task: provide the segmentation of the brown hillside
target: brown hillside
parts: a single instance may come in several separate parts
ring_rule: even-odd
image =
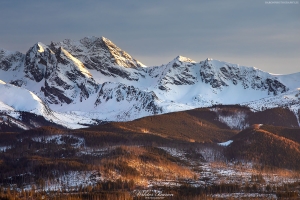
[[[233,137],[233,142],[226,148],[226,152],[227,156],[231,159],[239,159],[257,162],[268,166],[272,166],[293,169],[300,169],[300,144],[296,142],[286,138],[256,127],[257,128],[249,128],[241,132]]]
[[[237,133],[236,131],[230,129],[224,124],[216,120],[216,114],[205,107],[205,109],[198,109],[187,111],[181,112],[171,113],[160,115],[147,117],[129,122],[115,122],[108,124],[102,125],[95,127],[89,128],[89,130],[105,131],[112,132],[127,132],[149,134],[171,139],[183,140],[193,142],[220,142],[225,141]]]
[[[213,109],[217,109],[217,113],[208,108],[201,108],[185,111],[171,113],[160,115],[146,117],[129,122],[115,122],[103,125],[95,126],[84,130],[100,131],[118,133],[139,133],[158,136],[167,139],[173,139],[194,142],[220,142],[227,141],[232,136],[238,132],[231,129],[225,124],[219,121],[218,120],[218,115],[228,116],[232,116],[236,113],[245,113],[245,123],[250,125],[253,124],[274,124],[278,126],[295,127],[297,126],[297,121],[295,115],[290,111],[288,109],[278,108],[271,109],[259,112],[252,112],[249,108],[237,105],[233,105],[229,106],[214,106]]]
[[[36,128],[34,129],[26,130],[20,133],[20,136],[28,136],[32,137],[37,136],[43,136],[47,135],[60,134],[67,133],[67,130],[61,129],[55,127],[49,126],[44,126],[42,127]]]
[[[286,108],[271,108],[273,109],[268,109],[266,110],[253,113],[249,116],[249,124],[266,124],[276,126],[291,127],[299,127],[296,116],[295,115],[293,112]]]
[[[293,128],[297,128],[299,127],[297,119],[294,113],[288,109],[286,108],[274,108],[256,112],[251,111],[250,108],[244,106],[236,105],[220,105],[212,107],[212,110],[215,110],[217,113],[217,115],[225,116],[227,117],[234,116],[239,113],[243,113],[245,117],[244,122],[244,124],[252,125],[253,124],[266,124],[276,126],[280,126]]]
[[[279,136],[281,136],[294,141],[299,143],[300,145],[300,128],[291,128],[281,127],[268,125],[264,125],[260,128],[262,129],[273,133]]]

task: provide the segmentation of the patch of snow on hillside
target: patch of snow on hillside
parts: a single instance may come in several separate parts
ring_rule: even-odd
[[[102,180],[99,172],[94,170],[95,171],[70,171],[66,173],[58,178],[53,180],[54,181],[46,181],[45,184],[45,188],[41,188],[39,189],[44,189],[46,191],[55,191],[60,190],[64,187],[67,191],[71,191],[76,189],[76,187],[81,187],[79,186],[85,187],[89,185],[95,185],[97,182]]]
[[[16,110],[21,111],[25,111],[34,113],[40,115],[42,115],[43,110],[45,109],[43,104],[41,100],[34,94],[26,89],[14,86],[15,85],[1,83],[0,86],[0,92],[6,95],[0,95],[0,101]]]
[[[224,146],[229,146],[233,141],[234,140],[230,140],[222,143],[218,143],[219,145]]]
[[[247,115],[246,113],[241,111],[235,112],[231,114],[224,114],[221,112],[216,108],[213,108],[209,110],[216,112],[218,116],[218,120],[223,123],[230,127],[231,129],[235,129],[242,130],[250,126],[249,125],[249,124],[245,122]]]
[[[13,111],[14,109],[10,106],[9,106],[4,103],[0,101],[0,108],[1,112],[6,111]]]
[[[13,148],[10,146],[0,146],[0,154],[2,152],[6,152],[7,150]]]
[[[34,137],[31,139],[36,142],[49,143],[53,143],[53,142],[59,145],[65,144],[67,143],[72,145],[73,147],[78,148],[82,146],[85,146],[85,142],[84,138],[76,137],[78,136],[68,135],[50,135],[52,136]]]
[[[177,149],[179,148],[164,147],[160,147],[158,148],[162,149],[168,153],[172,156],[180,158],[183,158],[185,154],[185,152],[181,150]]]

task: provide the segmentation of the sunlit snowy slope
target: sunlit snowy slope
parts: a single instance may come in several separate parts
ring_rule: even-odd
[[[0,93],[0,110],[8,112],[24,111],[34,113],[54,122],[70,128],[78,128],[104,121],[127,121],[146,116],[179,111],[202,107],[208,107],[218,104],[240,104],[248,106],[254,110],[262,110],[275,107],[287,107],[294,112],[298,119],[300,111],[300,96],[298,88],[300,88],[300,73],[285,75],[274,75],[252,67],[247,67],[211,59],[199,62],[180,56],[165,65],[148,67],[143,64],[118,47],[106,38],[87,37],[77,41],[65,40],[61,42],[51,42],[50,46],[38,42],[24,54],[0,49]]]

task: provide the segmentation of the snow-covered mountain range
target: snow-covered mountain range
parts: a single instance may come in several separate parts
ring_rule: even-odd
[[[147,67],[104,37],[87,37],[77,41],[65,40],[61,42],[51,42],[50,46],[38,42],[24,54],[0,49],[0,112],[17,118],[20,110],[43,116],[47,120],[71,128],[78,128],[101,121],[128,121],[146,116],[179,111],[202,107],[208,107],[218,104],[239,104],[248,106],[254,110],[261,110],[276,107],[286,107],[293,111],[299,120],[300,113],[300,73],[285,75],[274,75],[252,67],[246,67],[211,59],[207,59],[198,63],[188,58],[179,56],[165,65]]]

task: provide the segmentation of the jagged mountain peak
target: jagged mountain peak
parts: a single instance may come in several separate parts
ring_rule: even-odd
[[[38,49],[38,53],[39,51],[41,53],[45,51],[44,49],[49,47],[46,46],[46,45],[40,42],[38,42],[37,45]]]
[[[47,45],[46,45],[41,42],[38,42],[36,43],[28,50],[26,54],[31,53],[35,54],[38,53],[42,53],[46,51],[46,50],[50,50],[51,51]]]
[[[241,65],[228,62],[215,59],[211,58],[204,59],[206,60],[200,62],[200,64],[213,67],[214,68],[217,70],[219,70],[223,68],[230,69],[234,68],[237,69],[251,71],[257,71],[259,73],[265,73],[270,74],[270,73],[263,71],[255,67],[251,66],[243,66]]]
[[[146,67],[146,66],[137,60],[131,57],[128,53],[124,51],[113,43],[112,41],[104,37],[101,37],[102,40],[105,44],[109,50],[117,65],[122,66],[128,68]]]
[[[9,51],[4,49],[0,49],[0,69],[5,70],[3,71],[13,70],[17,70],[21,66],[24,59],[24,54],[20,53],[22,52],[14,51]]]
[[[0,58],[1,60],[1,56],[7,56],[13,54],[23,54],[21,52],[17,51],[11,51],[6,49],[0,48]]]
[[[214,88],[223,89],[221,88],[228,87],[234,85],[236,86],[241,85],[245,89],[259,90],[268,92],[268,95],[272,94],[275,95],[289,91],[289,86],[282,83],[283,82],[289,83],[285,80],[279,80],[283,78],[281,77],[274,76],[269,73],[263,71],[253,67],[248,67],[217,60],[207,59],[203,62],[199,62],[201,66],[200,71],[201,78],[203,82],[208,83]]]
[[[88,36],[86,37],[85,37],[79,40],[80,42],[85,43],[85,42],[88,43],[86,42],[90,43],[101,42],[109,44],[116,46],[116,48],[120,48],[118,47],[109,39],[103,36],[98,37],[96,36]]]
[[[184,56],[178,55],[177,57],[172,60],[175,61],[186,62],[191,63],[195,63],[197,62],[189,58]]]
[[[267,78],[272,77],[272,74],[266,72],[254,67],[242,66],[238,64],[235,64],[210,58],[208,58],[204,61],[201,61],[200,64],[203,71],[209,71],[212,73],[221,73],[225,75],[225,76],[232,75],[236,74],[234,75],[242,76],[244,77],[248,75],[254,77],[258,78],[256,79],[263,78]],[[278,78],[274,77],[272,78],[276,79]]]
[[[75,57],[85,64],[86,67],[90,69],[95,69],[98,71],[106,70],[107,67],[111,67],[116,65],[127,68],[136,68],[145,67],[145,65],[135,59],[126,52],[121,49],[108,39],[104,37],[97,37],[94,36],[90,37],[84,37],[78,41],[74,41],[69,39],[66,39],[61,42],[51,42],[50,47],[56,49],[62,47],[72,54]]]
[[[26,77],[37,82],[38,82],[42,81],[45,77],[47,69],[51,66],[53,66],[56,60],[54,52],[47,46],[44,44],[40,42],[39,42],[34,45],[27,51],[25,55],[24,66],[24,72],[26,75]]]

